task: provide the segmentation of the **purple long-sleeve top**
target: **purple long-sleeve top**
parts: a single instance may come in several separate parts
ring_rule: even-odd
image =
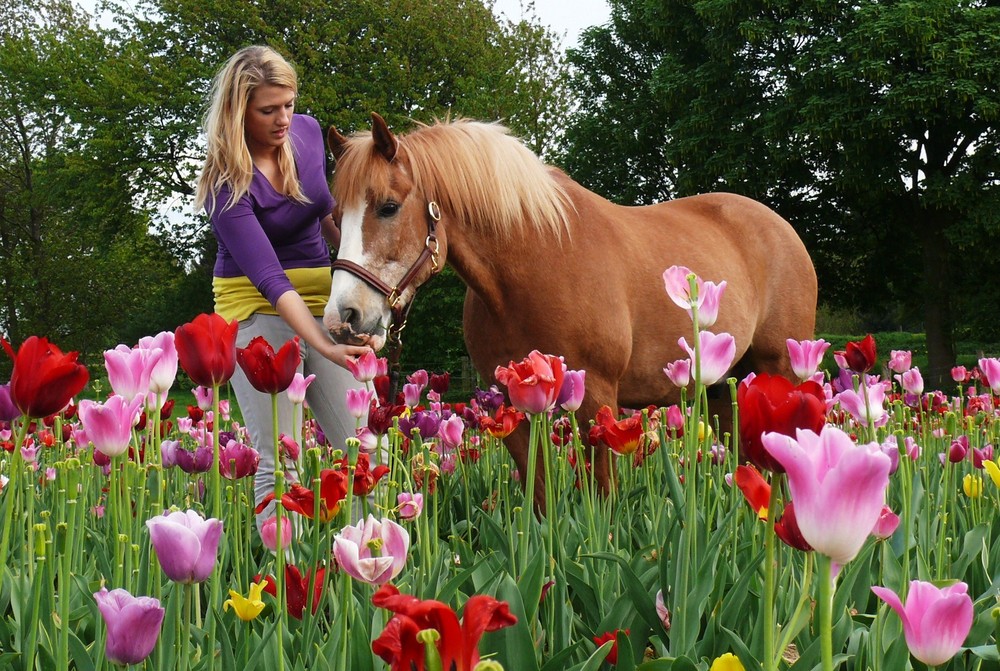
[[[290,125],[290,135],[298,177],[303,192],[310,202],[303,204],[277,192],[263,175],[255,168],[249,191],[230,208],[226,208],[231,192],[227,185],[221,188],[216,200],[218,204],[211,216],[213,232],[218,242],[218,252],[213,275],[222,278],[247,277],[273,307],[284,292],[294,289],[284,270],[296,268],[318,268],[330,265],[329,250],[322,235],[320,222],[335,207],[325,176],[325,152],[322,132],[317,121],[310,116],[295,114]]]

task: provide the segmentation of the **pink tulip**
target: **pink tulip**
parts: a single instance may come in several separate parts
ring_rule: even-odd
[[[909,393],[918,396],[922,395],[924,388],[924,383],[922,376],[918,367],[915,367],[894,376],[904,390]]]
[[[670,266],[663,274],[667,294],[675,304],[686,310],[689,316],[693,318],[693,308],[698,307],[698,324],[700,328],[707,328],[714,324],[717,319],[721,297],[727,284],[724,280],[718,284],[704,281],[699,277],[695,276],[696,296],[692,298],[689,276],[695,274],[685,266]]]
[[[223,529],[223,524],[220,520],[213,518],[206,519],[193,509],[154,517],[146,521],[152,543],[164,574],[171,580],[181,583],[196,583],[205,581],[211,575],[216,562],[219,543]]]
[[[559,396],[564,377],[564,363],[558,356],[543,354],[537,350],[533,350],[520,362],[510,361],[509,366],[497,366],[494,372],[496,379],[506,387],[512,405],[523,412],[534,415],[546,412],[554,407]]]
[[[199,385],[194,388],[193,392],[198,408],[205,412],[209,412],[213,406],[213,388]]]
[[[968,379],[968,372],[965,366],[957,366],[952,368],[951,369],[951,376],[953,380],[957,383],[965,383]]]
[[[397,495],[398,513],[399,518],[405,520],[413,520],[421,515],[423,508],[423,493],[412,493],[402,492]]]
[[[165,331],[151,337],[144,337],[139,340],[138,348],[148,350],[150,370],[150,391],[157,394],[163,394],[169,391],[175,380],[178,366],[178,356],[175,344],[175,336],[173,331]]]
[[[356,419],[367,418],[371,401],[374,395],[374,391],[362,388],[363,389],[347,389],[345,393],[348,413]]]
[[[365,453],[370,454],[374,453],[379,448],[379,437],[375,434],[367,427],[361,427],[356,430],[356,436],[360,443],[360,450]]]
[[[680,359],[668,364],[663,370],[667,377],[675,386],[683,388],[687,386],[690,382],[691,376],[690,377],[691,361],[688,359]]]
[[[134,349],[120,343],[116,348],[104,352],[105,367],[108,373],[110,385],[114,393],[130,401],[140,395],[144,397],[149,391],[151,369],[150,365],[150,357],[148,351],[138,348]]]
[[[876,523],[871,532],[874,537],[883,540],[890,538],[897,528],[900,522],[900,518],[887,505],[884,506]]]
[[[786,339],[786,345],[790,356],[791,368],[800,381],[805,381],[816,373],[830,344],[823,339],[798,341],[793,339]]]
[[[150,655],[157,642],[165,612],[157,599],[149,597],[135,597],[123,589],[115,589],[109,592],[105,587],[93,595],[106,625],[107,635],[104,651],[105,657],[114,664],[123,665],[140,664]]]
[[[369,351],[358,357],[348,357],[345,363],[346,368],[350,371],[357,381],[362,382],[370,382],[377,376],[379,364],[378,358],[374,352]]]
[[[419,369],[407,376],[407,381],[418,386],[421,390],[429,384],[429,374],[427,370],[423,369]]]
[[[403,384],[403,391],[404,403],[408,408],[413,408],[419,405],[422,395],[423,387],[417,384],[411,383]]]
[[[655,599],[655,608],[657,615],[665,630],[669,631],[671,624],[671,615],[666,605],[662,589],[657,592]]]
[[[797,430],[795,440],[782,434],[767,432],[762,437],[765,448],[786,469],[791,497],[795,505],[797,523],[803,537],[814,549],[843,566],[857,555],[882,512],[889,479],[890,460],[875,443],[857,446],[844,431],[828,424],[824,426],[819,434],[806,430]]]
[[[350,576],[363,582],[381,585],[395,578],[402,570],[405,564],[409,548],[409,534],[403,527],[389,519],[378,521],[370,514],[367,519],[354,526],[346,526],[334,537],[334,555],[340,567]]]
[[[861,389],[865,392],[863,395],[852,389],[844,390],[836,397],[843,409],[847,411],[861,426],[881,426],[889,420],[884,406],[885,400],[885,386],[881,383],[876,383]]]
[[[980,358],[978,364],[979,368],[985,383],[990,387],[993,394],[1000,394],[1000,359],[994,358]]]
[[[272,552],[276,552],[278,547],[277,516],[272,516],[261,525],[260,534],[263,545]],[[281,548],[289,548],[292,538],[292,526],[287,516],[281,518]]]
[[[734,337],[728,333],[715,334],[708,331],[699,331],[700,369],[692,371],[695,379],[705,386],[712,385],[724,377],[732,364],[735,357],[736,349]],[[687,344],[685,338],[681,337],[677,343],[688,352],[692,362],[692,369],[695,369],[695,350]]]
[[[303,376],[302,373],[296,372],[290,385],[286,391],[289,401],[294,404],[300,404],[304,403],[308,387],[316,377],[315,373],[308,376]]]
[[[78,408],[80,420],[86,430],[87,436],[97,450],[110,457],[118,456],[125,452],[131,442],[132,428],[138,421],[144,402],[143,396],[138,396],[129,401],[121,396],[113,395],[103,404],[87,399],[80,401]]]
[[[912,353],[908,351],[892,350],[887,365],[890,370],[896,373],[902,373],[908,370],[912,365]]]
[[[452,415],[440,422],[437,435],[444,447],[450,449],[455,449],[462,444],[462,438],[465,426],[464,422],[460,416]]]
[[[894,592],[884,587],[872,586],[872,591],[898,614],[902,622],[907,645],[912,655],[928,666],[937,666],[946,663],[959,651],[970,631],[974,617],[972,598],[967,594],[968,587],[963,581],[940,589],[929,582],[913,580],[910,584],[905,606]]]

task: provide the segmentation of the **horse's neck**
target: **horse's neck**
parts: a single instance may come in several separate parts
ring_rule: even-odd
[[[500,244],[489,236],[470,229],[462,224],[456,224],[449,227],[447,261],[465,283],[494,313],[498,314],[502,312],[505,302],[503,275],[516,271],[520,262],[516,255],[511,255],[503,249],[505,245]]]

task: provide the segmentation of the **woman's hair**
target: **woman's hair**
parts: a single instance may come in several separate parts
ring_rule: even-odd
[[[245,140],[244,119],[248,103],[255,89],[263,84],[286,87],[297,93],[297,78],[294,69],[282,56],[272,49],[264,46],[248,46],[236,52],[218,73],[213,81],[210,97],[210,105],[203,121],[207,144],[207,156],[196,187],[195,208],[200,209],[205,205],[211,214],[217,204],[216,199],[222,186],[228,184],[231,194],[223,209],[231,207],[248,191],[253,175],[253,162]],[[290,141],[280,147],[278,163],[283,182],[280,191],[301,202],[309,202],[300,188]]]

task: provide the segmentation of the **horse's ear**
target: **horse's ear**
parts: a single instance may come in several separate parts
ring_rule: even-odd
[[[331,152],[333,155],[335,160],[339,161],[345,150],[348,142],[348,139],[343,135],[333,126],[331,126],[328,131],[327,138],[327,143]]]
[[[396,138],[389,129],[385,121],[379,114],[372,112],[372,136],[377,150],[386,160],[391,162],[395,156],[398,148],[398,142]]]

